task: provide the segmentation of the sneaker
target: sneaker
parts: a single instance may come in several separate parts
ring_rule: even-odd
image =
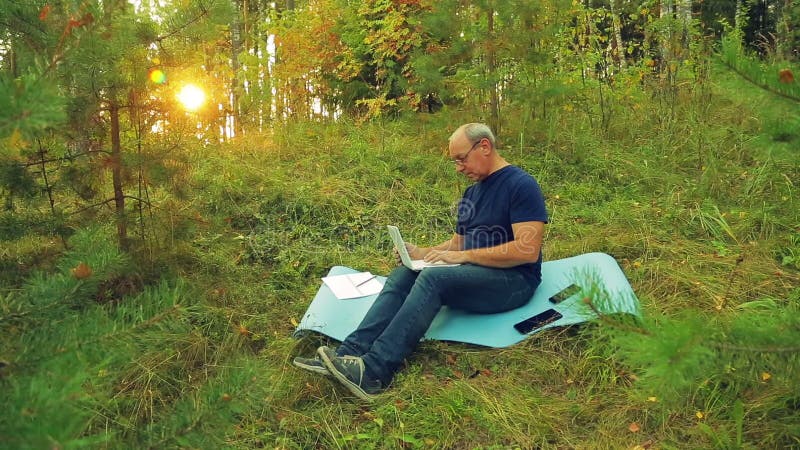
[[[293,365],[301,369],[302,369],[319,374],[329,376],[331,375],[330,371],[328,370],[319,357],[316,356],[312,358],[296,357],[293,361]]]
[[[317,351],[320,359],[331,374],[354,394],[362,400],[371,401],[375,399],[375,394],[380,393],[383,389],[381,382],[378,380],[373,380],[365,379],[365,366],[362,358],[354,356],[337,356],[333,350],[325,346],[321,346]]]

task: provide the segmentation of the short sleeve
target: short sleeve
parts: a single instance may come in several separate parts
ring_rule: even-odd
[[[534,178],[528,175],[520,178],[520,180],[511,196],[510,215],[511,224],[515,223],[533,221],[548,222],[548,217],[545,206],[544,197],[538,184]]]

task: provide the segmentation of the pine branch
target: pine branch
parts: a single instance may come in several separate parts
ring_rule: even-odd
[[[155,41],[160,44],[164,40],[174,36],[178,34],[184,30],[188,28],[195,23],[200,21],[203,17],[207,16],[209,11],[205,7],[202,3],[199,4],[200,12],[198,15],[192,18],[185,23],[174,30],[169,32],[166,34],[155,38]]]
[[[20,166],[25,167],[29,167],[38,165],[56,162],[71,161],[82,156],[91,155],[91,154],[100,153],[110,155],[110,152],[103,150],[90,150],[85,152],[63,157],[59,157],[48,159],[42,160],[40,159],[33,162],[21,163],[20,162]]]
[[[721,343],[712,344],[713,347],[724,350],[743,351],[757,353],[800,353],[800,346],[784,347],[753,347],[736,345]]]
[[[769,85],[765,83],[761,83],[755,80],[751,77],[727,61],[726,62],[723,58],[722,62],[725,66],[748,82],[766,91],[778,96],[800,103],[800,98],[796,97],[790,95],[777,90]]]
[[[112,202],[116,201],[116,198],[110,198],[101,202],[91,205],[86,206],[70,213],[66,216],[72,216],[88,210],[102,206]],[[147,200],[134,196],[128,195],[124,195],[123,198],[134,200],[145,204],[149,206],[153,205]]]
[[[638,327],[626,324],[610,319],[608,314],[601,312],[594,304],[591,297],[585,297],[583,301],[597,316],[600,321],[613,327],[627,331],[648,336],[652,336],[652,333],[643,327]]]

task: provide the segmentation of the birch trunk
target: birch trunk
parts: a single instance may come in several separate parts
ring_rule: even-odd
[[[490,92],[490,125],[496,135],[499,135],[501,126],[500,120],[498,83],[496,80],[497,72],[496,49],[495,36],[494,9],[491,4],[487,13],[488,17],[488,43],[487,50],[488,76],[492,81],[489,86]]]
[[[678,0],[677,11],[676,11],[678,19],[681,21],[682,27],[682,45],[684,50],[688,50],[689,46],[692,16],[692,0]]]
[[[238,56],[241,51],[242,45],[242,24],[241,17],[245,9],[242,4],[243,0],[233,0],[234,12],[231,28],[231,51],[232,69],[233,75],[230,81],[230,99],[229,101],[230,111],[226,116],[222,118],[223,122],[224,138],[231,138],[228,134],[237,135],[240,130],[238,88],[238,77],[239,65]],[[228,121],[230,117],[232,124]],[[229,125],[232,129],[228,130]]]
[[[623,69],[627,67],[625,55],[625,47],[622,39],[621,26],[621,21],[619,13],[618,0],[611,0],[611,10],[615,41],[619,67]]]

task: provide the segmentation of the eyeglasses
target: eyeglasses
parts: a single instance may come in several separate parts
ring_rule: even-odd
[[[480,138],[479,140],[472,144],[471,148],[464,155],[464,156],[450,160],[457,166],[462,166],[465,164],[466,160],[471,152],[476,148],[476,146],[482,142],[483,138]]]

